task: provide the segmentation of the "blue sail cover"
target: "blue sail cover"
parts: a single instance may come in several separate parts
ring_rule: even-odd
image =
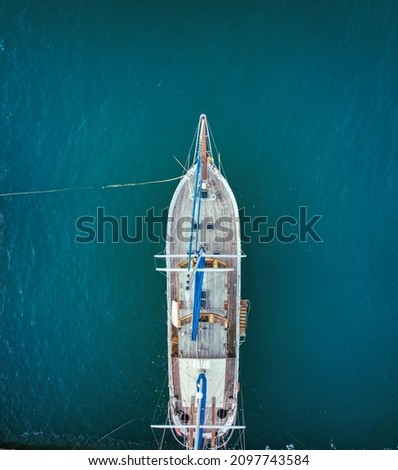
[[[189,248],[188,259],[188,269],[189,271],[191,266],[192,246],[193,237],[194,227],[193,229],[195,221],[197,225],[196,236],[196,248],[198,241],[198,230],[200,219],[200,208],[201,188],[202,184],[200,156],[202,144],[200,140],[198,146],[198,151],[196,169],[195,182],[193,198],[192,213],[192,223],[191,228]],[[196,215],[196,202],[199,198],[199,207]]]
[[[200,435],[196,436],[197,442],[197,449],[201,449],[202,445],[203,437],[203,427],[205,419],[206,403],[207,380],[204,373],[200,373],[197,378],[196,383],[197,391],[201,390],[200,389],[200,382],[202,379],[202,398],[201,403],[200,414],[199,425],[201,426],[199,429],[199,434]]]
[[[191,340],[196,342],[197,336],[199,323],[201,303],[202,297],[202,292],[204,273],[203,271],[196,271],[195,276],[194,304],[193,306],[192,329]],[[197,268],[203,269],[205,266],[205,257],[204,255],[199,258]]]

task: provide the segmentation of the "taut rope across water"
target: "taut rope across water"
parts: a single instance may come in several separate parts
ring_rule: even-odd
[[[120,184],[112,184],[106,185],[99,187],[89,186],[78,188],[69,188],[53,189],[45,190],[25,191],[21,192],[1,193],[0,197],[15,196],[52,193],[74,191],[83,190],[87,190],[102,189],[100,190],[126,187],[141,186],[153,184],[158,184],[170,182],[178,180],[182,178],[182,175],[177,177],[169,178],[170,179],[159,180],[140,182],[135,182]]]

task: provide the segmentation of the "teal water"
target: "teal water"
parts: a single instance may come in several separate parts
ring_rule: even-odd
[[[396,252],[397,208],[398,62],[397,1],[235,1],[231,2],[147,1],[4,1],[0,1],[0,193],[91,186],[168,178],[181,174],[173,155],[185,161],[200,113],[207,114],[229,181],[246,216],[268,216],[271,224],[282,215],[298,216],[299,206],[307,206],[309,215],[324,215],[315,228],[324,242],[260,243],[256,232],[244,246],[243,295],[252,301],[247,340],[241,351],[241,378],[247,429],[247,449],[282,449],[293,444],[296,449],[375,449],[398,448],[398,257]],[[168,205],[176,183],[108,190],[96,189],[0,198],[1,251],[0,330],[0,442],[7,447],[148,449],[157,447],[149,427],[157,404],[165,408],[166,346],[165,279],[155,271],[152,256],[163,249],[164,242],[111,243],[109,229],[105,243],[75,244],[75,220],[82,215],[95,215],[98,207],[105,207],[107,215],[135,217],[154,207],[157,214]],[[131,420],[135,420],[105,438],[109,432]]]

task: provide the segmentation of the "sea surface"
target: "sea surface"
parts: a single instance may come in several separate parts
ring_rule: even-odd
[[[398,449],[398,208],[398,2],[393,0],[175,1],[99,1],[0,0],[0,405],[0,444],[9,448],[156,449],[150,423],[164,423],[167,398],[166,323],[165,278],[154,270],[153,255],[163,250],[165,242],[143,234],[142,241],[112,243],[112,222],[106,225],[104,242],[76,243],[76,220],[83,216],[96,217],[98,207],[118,220],[127,216],[131,236],[136,223],[152,209],[156,217],[168,206],[177,182],[102,190],[103,185],[160,180],[179,176],[182,170],[174,157],[185,163],[200,114],[206,112],[229,183],[246,218],[269,217],[258,226],[245,225],[242,295],[252,301],[246,340],[241,350],[241,384],[246,424],[247,449]],[[299,221],[300,207],[306,207],[308,221],[284,226],[284,235],[297,234],[313,216],[322,215],[313,227],[321,241],[309,235],[284,244],[279,238],[265,243],[264,237],[283,215]],[[65,191],[8,196],[4,193],[54,190],[69,189]],[[164,444],[173,449],[175,441],[168,435]],[[160,234],[160,222],[153,229]]]

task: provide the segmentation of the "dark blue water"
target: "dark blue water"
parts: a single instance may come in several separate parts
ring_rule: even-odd
[[[153,206],[157,215],[170,201],[176,183],[106,190],[99,189],[106,184],[163,179],[181,174],[173,155],[185,161],[200,112],[207,114],[229,181],[247,217],[268,216],[258,233],[247,227],[252,242],[244,244],[243,293],[252,303],[247,340],[242,349],[241,378],[249,449],[281,449],[293,444],[296,449],[381,449],[398,447],[398,257],[396,251],[397,216],[398,136],[398,3],[394,1],[290,1],[253,2],[27,1],[0,1],[0,193],[89,186],[93,189],[0,198],[1,251],[0,330],[0,442],[7,447],[146,449],[157,447],[149,427],[158,402],[163,423],[167,389],[162,389],[166,375],[165,278],[155,272],[152,256],[163,249],[164,242],[112,243],[109,225],[104,243],[76,244],[76,218],[95,214],[99,206],[114,217],[128,216],[131,223]],[[299,218],[299,206],[307,206],[308,216],[323,215],[315,229],[323,241],[260,243],[259,237],[284,214]],[[132,419],[130,423],[106,437],[108,433]]]

